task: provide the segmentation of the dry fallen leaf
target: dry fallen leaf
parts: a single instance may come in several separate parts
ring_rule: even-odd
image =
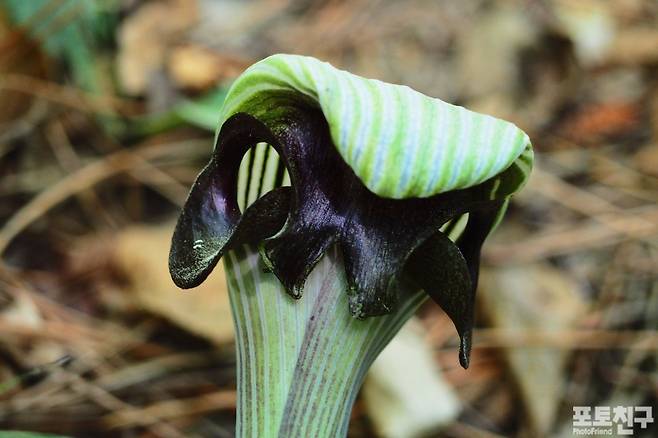
[[[423,437],[446,426],[455,420],[461,409],[460,402],[451,386],[443,378],[441,372],[434,360],[431,347],[424,336],[418,321],[411,319],[401,330],[373,363],[363,387],[363,393],[369,415],[381,437],[408,438]]]
[[[654,144],[652,145],[648,145],[644,147],[637,152],[633,158],[633,162],[641,172],[654,176],[658,176],[658,144]]]
[[[250,64],[245,61],[225,56],[203,47],[188,44],[179,46],[172,49],[167,61],[167,69],[170,76],[179,87],[196,91],[207,90],[222,80],[239,75]]]
[[[478,293],[480,307],[495,328],[523,331],[560,331],[572,328],[578,317],[584,313],[585,304],[581,301],[578,290],[578,284],[564,273],[544,264],[502,267],[493,270],[483,269],[481,273],[481,286]],[[565,381],[563,370],[568,352],[551,348],[543,348],[539,345],[531,348],[507,348],[502,351],[516,381],[530,421],[536,436],[546,436],[554,422],[559,404],[564,394],[563,387]]]
[[[615,23],[610,11],[606,4],[595,0],[560,0],[552,2],[559,29],[573,42],[575,54],[581,64],[585,66],[596,66],[603,62],[610,50],[615,34]]]
[[[20,328],[42,330],[44,326],[44,318],[37,304],[32,298],[29,293],[19,291],[15,291],[12,295],[13,299],[10,303],[0,309],[0,325],[6,325]],[[20,361],[24,367],[32,367],[37,366],[57,360],[66,354],[65,347],[55,342],[45,339],[40,339],[36,338],[27,343],[30,347],[20,359]],[[18,339],[12,339],[12,343],[18,341]]]
[[[197,0],[170,0],[168,1],[158,1],[146,3],[124,21],[118,32],[118,38],[119,50],[117,64],[119,82],[124,92],[131,95],[140,95],[146,92],[153,75],[164,67],[169,46],[180,39],[181,35],[195,23],[198,17]]]
[[[204,283],[198,287],[185,292],[173,284],[168,271],[168,252],[174,224],[166,226],[149,226],[127,228],[116,237],[115,262],[129,280],[130,288],[141,306],[151,312],[161,315],[189,331],[219,344],[230,342],[234,339],[234,334],[229,301],[222,264],[218,266]]]
[[[599,104],[585,105],[577,111],[557,129],[559,135],[570,141],[570,145],[580,147],[584,145],[591,146],[600,146],[604,138],[627,135],[637,129],[641,122],[641,108],[631,103],[608,102]]]
[[[646,28],[631,28],[618,33],[612,45],[608,59],[609,63],[627,65],[651,65],[658,62],[658,30],[652,27]]]

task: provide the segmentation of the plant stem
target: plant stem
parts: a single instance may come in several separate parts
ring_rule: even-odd
[[[245,246],[224,257],[236,334],[238,394],[236,437],[334,437],[346,435],[352,406],[366,373],[373,361],[426,297],[423,292],[404,293],[396,309],[388,315],[360,320],[351,317],[348,308],[348,288],[341,257],[336,250],[328,251],[311,273],[306,282],[303,297],[298,300],[291,298],[274,275],[267,273],[257,251]]]

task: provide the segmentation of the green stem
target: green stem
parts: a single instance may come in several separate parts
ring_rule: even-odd
[[[265,267],[254,249],[245,247],[230,253],[224,258],[235,326],[238,370],[238,395],[236,437],[334,437],[346,435],[352,406],[367,371],[376,357],[427,296],[420,292],[405,294],[396,310],[386,316],[357,320],[350,315],[348,308],[347,285],[342,260],[337,251],[328,251],[307,279],[303,297],[299,300],[292,299],[273,275],[265,272]]]

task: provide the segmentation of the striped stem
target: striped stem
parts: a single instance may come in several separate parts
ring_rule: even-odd
[[[273,274],[267,273],[257,251],[245,246],[228,254],[224,259],[235,327],[238,370],[238,396],[236,437],[334,437],[346,435],[352,406],[365,374],[376,357],[427,296],[423,292],[408,293],[401,300],[397,310],[388,315],[360,320],[351,317],[348,308],[347,283],[341,258],[337,250],[329,250],[309,276],[301,299],[293,300]]]

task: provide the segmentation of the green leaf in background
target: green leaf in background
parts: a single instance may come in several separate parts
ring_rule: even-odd
[[[211,90],[199,98],[193,99],[186,99],[174,105],[170,110],[161,113],[151,114],[132,120],[131,133],[137,135],[149,135],[171,129],[184,123],[203,129],[210,131],[215,131],[217,126],[220,110],[226,96],[227,89],[224,87],[219,87]]]
[[[29,36],[35,40],[42,42],[45,51],[53,58],[64,60],[69,66],[74,82],[85,90],[95,92],[100,90],[98,65],[96,59],[102,41],[110,41],[117,20],[112,1],[56,0],[4,0],[3,5],[12,21],[17,25],[23,27]]]

